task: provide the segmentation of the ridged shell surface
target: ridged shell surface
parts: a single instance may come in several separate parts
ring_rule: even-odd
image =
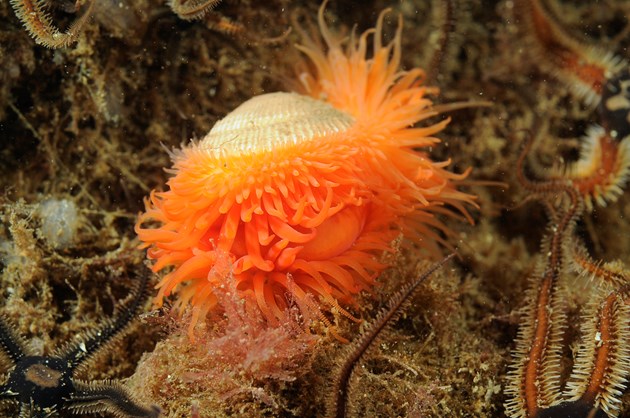
[[[307,142],[317,138],[347,130],[354,122],[353,117],[319,100],[293,93],[278,92],[256,96],[245,102],[216,124],[200,143],[201,147],[218,151],[224,155],[250,155]]]

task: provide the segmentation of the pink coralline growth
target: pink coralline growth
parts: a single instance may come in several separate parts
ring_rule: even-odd
[[[268,409],[279,410],[286,408],[285,400],[278,396],[278,390],[311,370],[310,364],[313,348],[320,337],[302,331],[295,319],[295,309],[288,310],[284,326],[270,327],[254,301],[242,298],[235,289],[233,280],[227,279],[225,287],[217,290],[217,297],[221,299],[222,313],[212,314],[212,326],[195,328],[195,343],[177,328],[171,332],[169,337],[158,343],[154,351],[143,358],[138,367],[132,385],[134,392],[147,399],[160,399],[160,404],[170,416],[189,416],[191,406],[182,399],[197,399],[191,410],[206,417],[210,411],[216,412],[237,404],[239,400],[254,400]]]

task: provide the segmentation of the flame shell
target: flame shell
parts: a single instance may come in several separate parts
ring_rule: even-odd
[[[444,234],[451,233],[435,214],[454,214],[451,208],[468,217],[464,204],[473,204],[473,197],[457,190],[457,183],[466,177],[446,171],[447,162],[433,162],[424,150],[439,141],[432,136],[444,128],[449,120],[417,127],[418,123],[436,114],[427,95],[437,91],[422,84],[424,73],[419,69],[400,71],[400,28],[391,44],[381,44],[382,14],[375,29],[351,39],[346,49],[327,29],[321,8],[319,21],[327,52],[309,39],[301,49],[312,65],[300,76],[302,91],[298,93],[272,93],[251,98],[217,123],[204,139],[175,152],[167,191],[152,193],[135,227],[156,272],[171,266],[158,285],[157,305],[174,291],[179,295],[174,306],[179,309],[192,304],[191,338],[194,324],[219,302],[215,290],[233,280],[244,299],[255,302],[271,326],[287,320],[286,308],[297,305],[306,320],[315,316],[330,325],[321,311],[330,309],[356,320],[345,308],[356,304],[357,293],[372,288],[385,266],[380,260],[384,251],[392,251],[392,243],[401,233],[418,248],[439,255]],[[373,37],[373,53],[367,58],[368,37]]]

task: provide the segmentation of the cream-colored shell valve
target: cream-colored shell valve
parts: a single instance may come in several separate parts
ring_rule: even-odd
[[[294,93],[278,92],[256,96],[245,102],[216,124],[200,143],[201,148],[218,151],[227,156],[267,152],[280,148],[308,142],[314,139],[344,131],[353,125],[354,118],[325,102]]]

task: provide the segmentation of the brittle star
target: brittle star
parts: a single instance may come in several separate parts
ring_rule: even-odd
[[[579,190],[567,180],[555,179],[537,182],[527,179],[522,172],[523,161],[531,145],[531,138],[518,160],[519,181],[532,196],[540,198],[545,202],[551,219],[548,236],[543,240],[542,253],[547,255],[531,279],[531,285],[526,294],[526,303],[506,387],[506,416],[522,418],[566,417],[615,417],[620,413],[621,399],[630,376],[630,308],[626,303],[630,297],[630,274],[616,265],[606,266],[592,260],[574,232],[575,223],[581,214],[584,206]],[[595,300],[585,312],[581,328],[582,338],[570,377],[565,384],[561,383],[564,334],[567,327],[567,303],[566,280],[571,277],[568,270],[571,265],[577,273],[591,275],[591,286],[597,291]],[[560,203],[552,203],[560,196],[564,197]]]
[[[520,11],[531,49],[537,54],[543,68],[568,85],[587,105],[596,106],[602,126],[592,126],[582,148],[580,161],[560,169],[555,168],[551,175],[540,181],[529,181],[522,172],[524,160],[531,146],[531,137],[519,158],[517,171],[519,182],[534,198],[539,198],[545,203],[551,218],[549,230],[541,249],[546,258],[532,277],[506,388],[506,414],[511,417],[616,417],[621,411],[621,397],[626,390],[630,372],[630,306],[630,274],[618,264],[605,264],[592,260],[574,230],[575,223],[582,213],[583,207],[590,210],[616,200],[622,193],[630,171],[630,74],[627,61],[593,47],[586,48],[557,25],[540,0],[516,0],[515,7]],[[588,286],[595,292],[593,300],[583,314],[581,329],[581,339],[571,373],[566,383],[562,383],[562,366],[565,330],[568,326],[566,280],[575,272],[593,277]]]
[[[514,4],[523,30],[527,49],[543,71],[553,75],[570,89],[574,96],[590,107],[596,107],[600,125],[592,124],[583,140],[578,161],[567,166],[553,167],[550,179],[567,179],[580,194],[588,210],[616,201],[621,194],[630,175],[630,70],[628,60],[593,45],[586,45],[570,36],[562,27],[555,22],[541,0],[516,0]]]
[[[76,378],[77,371],[86,366],[95,355],[111,346],[115,341],[119,340],[142,308],[148,293],[148,275],[145,275],[131,293],[131,300],[120,307],[118,317],[106,320],[104,325],[77,337],[75,341],[56,351],[51,356],[34,355],[6,318],[0,317],[0,351],[11,364],[5,383],[0,386],[0,402],[9,402],[19,405],[19,418],[46,418],[57,416],[63,412],[78,414],[108,412],[118,417],[155,418],[160,415],[160,408],[154,405],[146,407],[137,403],[119,382],[110,380],[96,381],[85,381]]]

